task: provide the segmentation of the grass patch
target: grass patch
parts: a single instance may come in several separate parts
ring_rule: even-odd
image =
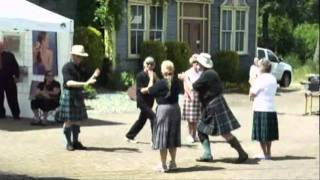
[[[304,81],[307,80],[307,75],[310,74],[319,74],[319,65],[311,61],[308,61],[306,64],[299,67],[294,68],[293,73],[293,77],[294,77],[293,81],[296,82]]]

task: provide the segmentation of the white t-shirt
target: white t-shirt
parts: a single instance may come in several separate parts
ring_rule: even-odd
[[[189,69],[185,72],[186,76],[192,84],[199,79],[199,78],[201,74],[201,72],[196,72],[192,66],[190,69]]]
[[[257,95],[255,96],[253,103],[253,110],[255,111],[272,112],[276,111],[275,108],[274,98],[276,93],[277,87],[277,83],[276,79],[272,74],[268,73],[264,73],[260,75],[259,75],[256,80],[253,86],[251,87],[250,92]]]

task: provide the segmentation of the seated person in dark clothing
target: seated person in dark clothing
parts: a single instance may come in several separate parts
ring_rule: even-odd
[[[56,109],[59,105],[60,89],[60,83],[54,80],[54,76],[52,71],[47,71],[44,78],[44,82],[39,83],[36,89],[35,95],[35,99],[31,101],[31,108],[34,114],[34,119],[31,123],[31,125],[46,125],[47,123],[47,116],[49,111]]]

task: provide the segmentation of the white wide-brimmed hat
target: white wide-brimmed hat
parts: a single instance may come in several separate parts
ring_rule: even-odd
[[[207,53],[200,53],[200,55],[198,56],[196,61],[200,64],[206,68],[211,68],[213,67],[213,63],[211,59],[211,55]]]
[[[88,57],[88,53],[85,52],[84,47],[83,45],[73,45],[70,53],[73,55],[81,56],[84,57]]]

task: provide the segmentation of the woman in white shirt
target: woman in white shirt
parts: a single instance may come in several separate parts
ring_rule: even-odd
[[[275,77],[271,73],[271,62],[265,59],[261,59],[259,62],[259,69],[261,74],[258,76],[250,90],[250,98],[253,99],[253,121],[252,140],[256,140],[259,141],[264,155],[263,159],[271,159],[271,145],[272,141],[279,139],[278,124],[277,113],[275,109],[274,97],[276,93],[277,87],[277,82]]]

